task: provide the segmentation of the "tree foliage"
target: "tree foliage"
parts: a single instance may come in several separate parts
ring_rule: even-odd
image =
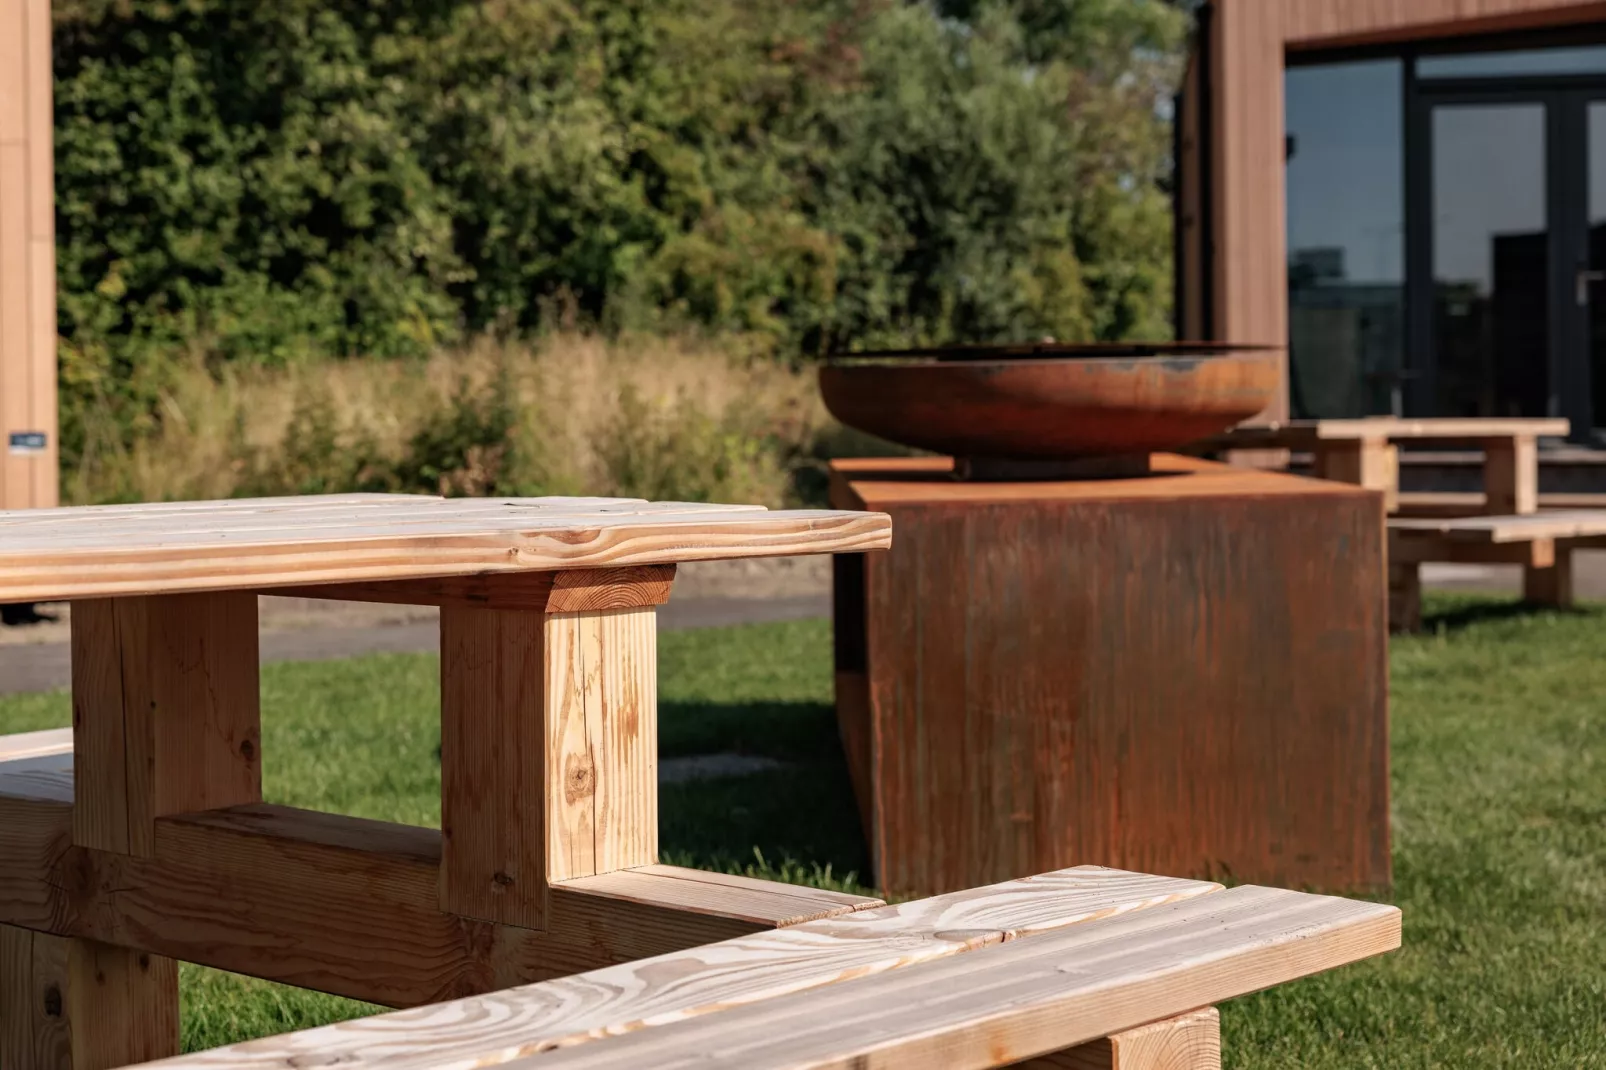
[[[1163,189],[1169,140],[1158,104],[1170,87],[1182,16],[1161,0],[592,0],[56,0],[56,69],[58,225],[64,396],[69,416],[95,398],[118,397],[130,422],[156,418],[150,401],[175,353],[196,346],[218,359],[282,362],[308,355],[407,355],[477,332],[537,330],[555,324],[753,332],[782,353],[807,354],[843,344],[1035,337],[1104,338],[1163,333],[1169,299],[1169,221]]]

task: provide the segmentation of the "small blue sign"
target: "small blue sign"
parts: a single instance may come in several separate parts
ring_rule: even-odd
[[[11,432],[9,436],[9,453],[14,454],[37,454],[45,451],[47,443],[47,436],[44,432],[34,431]]]

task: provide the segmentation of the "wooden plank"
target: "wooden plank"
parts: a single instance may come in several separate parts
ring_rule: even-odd
[[[773,882],[654,864],[568,880],[560,888],[608,899],[681,908],[773,927],[817,920],[880,902],[855,896],[801,889],[791,895]]]
[[[1539,467],[1536,437],[1528,434],[1514,436],[1509,439],[1488,442],[1485,447],[1484,472],[1486,511],[1492,515],[1529,514],[1537,513]]]
[[[559,612],[666,604],[675,574],[674,564],[546,572],[496,573],[371,583],[289,587],[263,590],[258,594],[398,604],[443,606],[454,605],[491,609]]]
[[[1350,419],[1294,420],[1255,426],[1240,426],[1204,441],[1203,446],[1215,449],[1248,448],[1271,448],[1310,450],[1320,443],[1355,441],[1381,437],[1389,441],[1495,443],[1507,442],[1518,437],[1564,437],[1570,432],[1570,422],[1564,418],[1428,418],[1367,417]]]
[[[177,966],[170,958],[0,924],[0,1065],[18,1070],[105,1070],[175,1055],[179,1049]]]
[[[1483,492],[1401,492],[1399,515],[1412,518],[1441,517],[1456,517],[1491,513]],[[1606,509],[1606,494],[1592,493],[1541,493],[1538,498],[1538,508],[1545,511]]]
[[[649,607],[632,609],[550,615],[546,622],[547,824],[547,872],[550,880],[559,881],[657,862],[656,613]]]
[[[1290,47],[1322,48],[1404,41],[1425,37],[1439,37],[1536,29],[1540,27],[1590,23],[1606,18],[1606,5],[1596,0],[1359,0],[1279,0],[1287,13],[1285,35]]]
[[[1386,511],[1392,511],[1398,505],[1398,453],[1385,437],[1378,436],[1319,444],[1315,451],[1314,475],[1318,478],[1342,482],[1384,493]]]
[[[177,963],[170,958],[88,940],[67,940],[67,974],[63,987],[74,1070],[106,1070],[177,1055],[180,1035]]]
[[[1566,608],[1572,606],[1574,599],[1573,576],[1573,556],[1569,548],[1555,554],[1553,560],[1546,564],[1531,564],[1524,568],[1523,595],[1525,601],[1556,608]]]
[[[541,611],[468,608],[454,603],[443,608],[440,621],[442,747],[441,751],[443,854],[440,875],[440,909],[469,917],[538,929],[545,928],[548,896],[545,857],[546,740],[543,713],[545,615]]]
[[[1017,1070],[1221,1070],[1221,1050],[1219,1013],[1212,1007],[1140,1027],[1060,1052],[1045,1055],[1017,1064]]]
[[[76,843],[113,852],[149,855],[154,847],[154,818],[259,801],[261,776],[258,676],[257,601],[251,594],[227,593],[76,603],[72,617],[75,758],[79,775],[79,798],[73,819]]]
[[[54,507],[59,501],[59,463],[56,339],[57,323],[54,200],[52,24],[50,0],[24,0],[26,28],[25,50],[27,93],[25,104],[29,241],[27,264],[29,297],[27,390],[29,402],[28,429],[45,434],[45,449],[26,458],[30,471],[29,506]]]
[[[357,516],[345,527],[243,540],[224,532],[170,535],[120,531],[120,524],[107,524],[81,536],[28,536],[26,526],[0,531],[0,601],[35,601],[209,590],[251,590],[284,585],[359,582],[493,572],[547,571],[586,567],[674,563],[691,560],[844,552],[886,548],[890,539],[890,522],[881,514],[814,511],[725,513],[702,511],[572,520],[548,518],[533,522],[509,513],[408,525],[366,524]]]
[[[1545,536],[1528,541],[1498,543],[1470,542],[1432,533],[1394,532],[1390,534],[1389,559],[1391,563],[1424,563],[1429,562],[1517,564],[1547,568],[1556,558],[1556,541]]]
[[[402,530],[417,524],[455,523],[472,532],[485,521],[510,523],[516,527],[531,523],[563,526],[588,521],[654,520],[689,516],[717,519],[768,512],[763,506],[643,501],[611,498],[470,498],[450,499],[401,494],[368,496],[320,495],[181,503],[155,503],[133,506],[76,506],[63,510],[10,510],[0,514],[0,527],[9,536],[30,532],[55,537],[104,537],[97,529],[115,515],[119,535],[179,535],[268,533],[289,534],[322,529],[344,530],[354,523]]]
[[[354,1070],[414,1070],[488,1066],[515,1058],[604,1037],[667,1024],[941,958],[1028,935],[1155,908],[1217,891],[1218,885],[1085,867],[935,898],[869,910],[526,987],[443,1004],[404,1015],[381,1015],[191,1055],[171,1065],[259,1070],[298,1064],[337,1065]]]
[[[0,145],[24,145],[27,137],[27,99],[28,93],[26,51],[26,14],[27,0],[0,0]]]
[[[0,924],[0,1067],[19,1070],[72,1070],[72,1054],[63,992],[67,978],[66,952],[69,941],[59,937]]]
[[[1215,337],[1239,343],[1287,344],[1287,261],[1283,229],[1285,168],[1281,10],[1266,3],[1219,4],[1210,20],[1211,77],[1215,84],[1211,98],[1210,181],[1213,246],[1206,269],[1213,277]],[[1286,390],[1255,422],[1284,419],[1289,415]]]
[[[145,662],[143,629],[133,629],[125,643],[121,628],[128,615],[113,599],[74,602],[71,615],[71,663],[75,766],[83,770],[88,783],[78,792],[73,817],[75,842],[108,851],[129,853],[130,797],[128,788],[129,736],[125,719],[132,716],[135,745],[154,738],[146,717],[147,705],[130,710],[125,700],[124,657],[128,656],[130,674],[138,675],[138,666]],[[154,816],[148,804],[140,811],[145,818]]]
[[[0,736],[0,763],[14,759],[71,752],[73,747],[72,728],[64,728],[11,734]]]
[[[5,447],[10,432],[30,430],[30,344],[30,247],[28,232],[28,150],[24,142],[0,142],[0,449]],[[31,457],[7,449],[0,456],[0,507],[13,508],[31,506]],[[18,0],[7,0],[7,7],[20,15]]]
[[[1551,539],[1587,538],[1606,535],[1606,510],[1558,510],[1527,515],[1458,517],[1454,518],[1395,518],[1388,521],[1389,532],[1411,538],[1430,534],[1469,542],[1506,543],[1546,538]]]
[[[1400,911],[1390,906],[1247,886],[1196,900],[1005,943],[965,956],[820,988],[715,1015],[506,1063],[508,1069],[578,1070],[651,1065],[657,1070],[739,1067],[749,1070],[904,1070],[994,1068],[1105,1036],[1394,949],[1400,940]]]
[[[605,897],[564,885],[551,890],[547,932],[466,919],[439,910],[440,833],[430,830],[323,814],[264,804],[157,820],[155,856],[148,858],[73,847],[70,797],[0,774],[0,922],[145,949],[165,956],[392,1006],[413,1006],[642,959],[756,932],[767,926],[716,912],[730,900],[729,890],[708,885],[707,914],[688,904],[687,881],[666,873],[655,876],[665,893],[653,896],[649,881],[638,882],[632,900]],[[757,911],[775,924],[789,924],[878,903],[776,884],[770,905]]]

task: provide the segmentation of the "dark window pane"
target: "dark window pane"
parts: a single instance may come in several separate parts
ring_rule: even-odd
[[[1500,77],[1606,73],[1606,46],[1592,46],[1513,50],[1446,55],[1432,55],[1419,58],[1417,69],[1418,77],[1424,79],[1478,77]]]
[[[1396,412],[1404,343],[1402,64],[1396,59],[1290,68],[1285,77],[1288,140],[1287,193],[1290,314],[1290,396],[1294,415],[1301,417],[1346,417]]]
[[[1589,356],[1593,419],[1596,431],[1606,425],[1606,284],[1606,216],[1606,103],[1596,101],[1588,103],[1587,118],[1588,255],[1590,272],[1575,279],[1576,297],[1588,304]]]
[[[1548,239],[1544,107],[1539,104],[1438,106],[1432,112],[1434,322],[1436,363],[1435,412],[1445,416],[1537,416],[1546,414],[1548,393]]]

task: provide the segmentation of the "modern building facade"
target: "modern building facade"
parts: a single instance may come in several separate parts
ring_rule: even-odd
[[[1287,393],[1268,418],[1379,415],[1569,416],[1580,441],[1606,440],[1606,2],[1571,0],[1214,0],[1202,7],[1178,117],[1178,329],[1181,336],[1288,345]]]

